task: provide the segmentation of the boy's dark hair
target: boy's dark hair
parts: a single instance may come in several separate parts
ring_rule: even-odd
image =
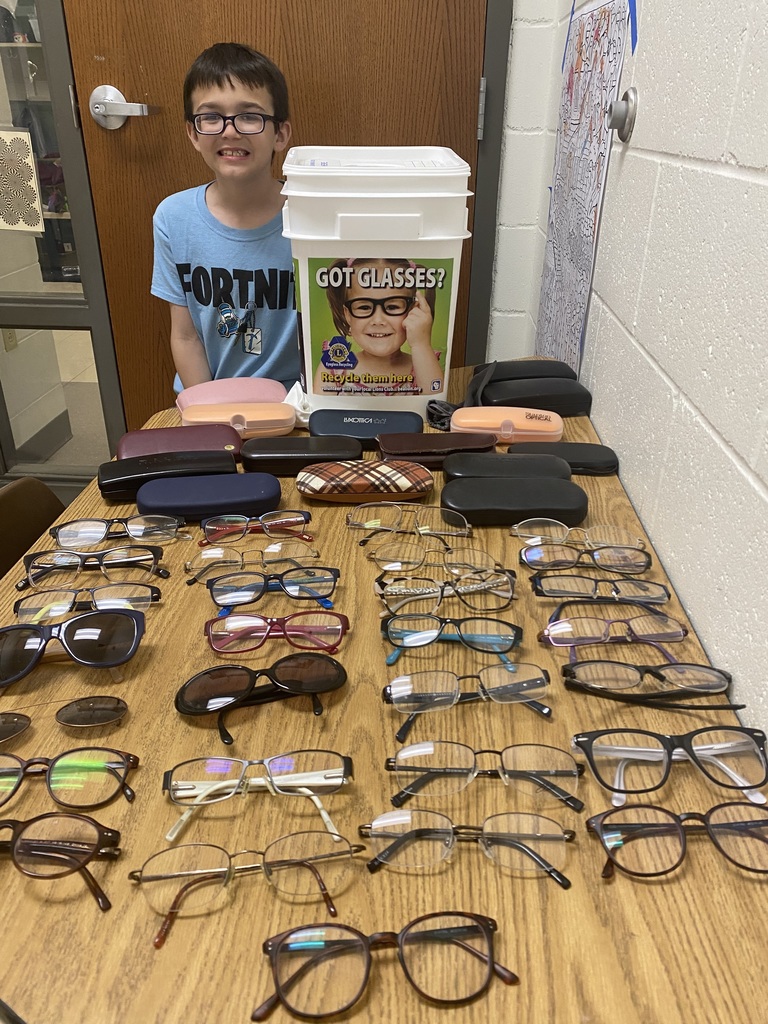
[[[193,118],[192,95],[195,89],[203,87],[233,85],[233,80],[254,88],[265,87],[273,100],[274,116],[281,121],[289,120],[289,108],[287,84],[281,71],[268,57],[245,45],[231,42],[214,44],[199,55],[188,70],[183,87],[184,115],[187,122]]]
[[[335,327],[341,337],[347,337],[349,333],[349,325],[344,304],[346,298],[347,288],[343,285],[329,285],[325,289],[328,303]],[[329,265],[329,271],[344,267],[379,266],[386,265],[390,267],[413,268],[417,267],[409,259],[382,257],[380,258],[360,258],[338,259]],[[434,318],[435,310],[436,291],[434,287],[425,289],[424,295]]]

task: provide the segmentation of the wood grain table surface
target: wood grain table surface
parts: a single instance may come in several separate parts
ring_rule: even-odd
[[[398,673],[449,664],[462,675],[495,661],[454,643],[406,653],[392,669],[384,661],[391,648],[380,636],[380,604],[372,589],[377,570],[344,522],[350,506],[303,502],[291,478],[282,478],[282,508],[311,507],[311,529],[322,563],[342,570],[333,608],[349,616],[352,628],[335,655],[349,673],[347,686],[323,698],[324,713],[316,717],[303,698],[234,712],[226,720],[236,742],[223,746],[212,717],[185,719],[174,710],[174,695],[182,683],[200,670],[230,661],[264,669],[294,649],[272,638],[258,651],[233,657],[215,654],[203,634],[203,623],[217,614],[204,585],[187,586],[183,564],[198,552],[199,525],[191,525],[192,539],[168,543],[162,560],[172,577],[160,582],[162,601],[147,611],[145,637],[117,683],[107,672],[47,658],[28,676],[0,693],[0,711],[24,710],[34,721],[25,735],[2,748],[23,758],[54,755],[87,742],[133,752],[141,762],[129,779],[137,796],[86,813],[122,834],[120,859],[92,862],[91,869],[111,900],[113,909],[102,913],[78,874],[52,881],[27,878],[2,858],[0,886],[4,939],[0,959],[0,996],[29,1024],[243,1024],[274,988],[262,940],[297,925],[329,920],[323,901],[293,903],[258,874],[236,879],[210,911],[177,920],[163,949],[152,948],[159,921],[127,874],[169,844],[163,837],[180,815],[161,790],[163,772],[188,758],[226,756],[258,759],[302,748],[326,748],[353,757],[354,780],[323,801],[341,834],[358,843],[357,826],[388,810],[396,785],[383,763],[399,746],[394,737],[403,717],[381,701],[381,689]],[[495,958],[520,976],[519,986],[505,986],[495,977],[482,1000],[446,1010],[423,1001],[408,984],[391,949],[376,953],[367,992],[346,1018],[375,1022],[525,1021],[537,1024],[723,1024],[767,1019],[765,879],[732,866],[705,837],[692,839],[684,865],[662,879],[600,878],[606,854],[585,828],[586,817],[609,807],[609,797],[587,771],[579,784],[585,811],[544,811],[577,836],[568,848],[565,873],[573,883],[567,892],[545,876],[517,876],[497,868],[476,844],[459,844],[441,870],[424,875],[391,870],[368,873],[364,856],[355,859],[345,891],[334,894],[340,921],[365,932],[396,931],[421,914],[443,910],[471,911],[496,918]],[[636,727],[677,734],[710,724],[737,722],[731,712],[653,710],[584,697],[564,690],[560,670],[568,655],[536,641],[556,602],[534,597],[518,557],[521,543],[504,528],[475,528],[472,540],[517,573],[517,598],[501,616],[523,626],[524,638],[516,659],[544,666],[551,675],[549,721],[519,705],[472,704],[419,718],[407,742],[448,738],[493,751],[514,743],[539,743],[569,749],[572,734],[585,729]],[[230,851],[258,848],[287,833],[323,826],[310,801],[262,792],[234,798],[196,814],[180,841],[215,843]],[[479,825],[489,813],[533,809],[513,787],[482,776],[463,792],[430,806],[461,824]],[[129,713],[120,725],[82,738],[55,723],[55,710],[77,696],[113,693],[128,701]],[[677,811],[700,811],[740,795],[708,783],[692,765],[677,763],[661,792],[641,799]],[[577,477],[591,503],[585,526],[607,523],[626,526],[648,540],[617,477]],[[41,780],[27,779],[1,817],[23,820],[56,809]],[[135,505],[106,503],[92,481],[60,518],[131,516]],[[589,656],[656,664],[652,647],[626,644],[591,648]],[[0,624],[13,625],[14,584],[24,575],[20,562],[0,583]],[[282,616],[306,606],[271,592],[258,605],[259,614]],[[681,661],[707,661],[693,631],[684,641],[670,646]],[[587,418],[566,419],[566,440],[598,440]],[[176,425],[176,410],[154,415],[147,426]],[[674,596],[664,610],[687,623],[685,613]],[[666,574],[655,555],[649,578],[664,583]],[[461,617],[461,605],[450,600],[438,614]],[[237,544],[244,552],[265,545],[257,535]],[[436,473],[431,503],[438,504],[442,473]],[[271,1019],[291,1019],[280,1005]],[[34,549],[53,547],[45,537]]]

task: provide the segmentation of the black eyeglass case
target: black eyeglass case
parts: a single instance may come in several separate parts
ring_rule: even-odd
[[[482,391],[481,404],[487,406],[518,406],[541,409],[558,413],[562,417],[589,415],[592,403],[592,396],[588,389],[575,380],[556,377],[544,377],[518,380],[502,380],[486,384]]]
[[[567,363],[556,359],[534,358],[532,359],[523,359],[503,360],[495,362],[493,371],[488,382],[518,380],[536,378],[559,378],[577,380],[577,374]],[[473,376],[482,373],[493,364],[485,363],[475,366]]]
[[[424,419],[416,412],[404,410],[391,410],[319,409],[310,414],[308,425],[310,436],[344,435],[357,438],[366,450],[375,449],[377,435],[384,433],[423,433]]]
[[[152,480],[140,487],[136,499],[138,511],[142,514],[154,513],[180,516],[189,521],[196,521],[217,515],[238,513],[253,517],[278,508],[281,496],[281,487],[276,477],[270,474],[252,472],[227,475],[204,475]]]
[[[441,492],[441,507],[463,514],[470,524],[480,526],[511,526],[527,518],[552,518],[569,526],[579,525],[586,517],[588,510],[588,498],[584,490],[570,480],[542,477],[521,477],[516,479],[480,478],[453,479],[446,483]]]
[[[245,472],[264,472],[279,476],[295,477],[298,472],[310,465],[326,461],[349,461],[362,459],[362,444],[360,440],[346,435],[326,435],[322,436],[290,436],[271,438],[253,438],[242,443],[241,450],[241,461]]]
[[[518,445],[514,445],[514,453],[451,454],[444,460],[442,468],[447,480],[478,478],[493,478],[512,479],[524,477],[546,477],[569,480],[571,476],[570,465],[563,459],[553,455],[517,454]],[[542,448],[554,447],[556,444],[541,443]]]
[[[220,451],[176,451],[178,452],[157,453],[104,463],[99,466],[97,477],[98,486],[104,500],[116,502],[131,502],[136,500],[137,492],[145,483],[161,478],[176,478],[195,475],[237,474],[237,466],[234,455],[230,452]]]
[[[570,465],[572,475],[586,475],[603,476],[617,474],[619,470],[619,460],[615,451],[609,447],[597,443],[579,442],[561,442],[550,443],[528,442],[516,444],[508,449],[509,453],[541,455],[551,454],[563,459]]]

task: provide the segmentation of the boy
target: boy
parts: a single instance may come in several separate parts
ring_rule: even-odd
[[[176,370],[175,391],[219,377],[258,376],[280,380],[288,390],[298,379],[300,370],[290,242],[282,236],[282,184],[272,176],[272,155],[285,149],[291,137],[287,88],[283,74],[267,57],[240,43],[217,43],[203,52],[193,63],[184,81],[184,110],[188,137],[214,175],[214,182],[168,196],[158,207],[153,219],[155,254],[151,293],[171,303],[171,348]]]

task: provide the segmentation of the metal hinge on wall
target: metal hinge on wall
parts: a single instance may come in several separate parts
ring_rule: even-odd
[[[477,140],[483,140],[485,110],[486,88],[486,77],[481,77],[480,82],[478,111]]]

